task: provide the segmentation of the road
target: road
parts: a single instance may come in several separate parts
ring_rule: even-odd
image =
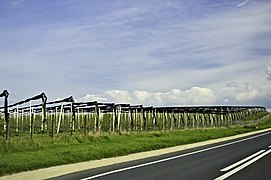
[[[243,138],[196,148],[155,157],[113,165],[105,167],[87,170],[59,177],[53,178],[55,180],[81,179],[86,180],[92,179],[107,180],[117,179],[122,180],[132,179],[136,180],[153,179],[179,179],[215,179],[219,180],[224,179],[236,179],[240,180],[245,179],[271,179],[271,173],[270,169],[271,161],[271,131]]]

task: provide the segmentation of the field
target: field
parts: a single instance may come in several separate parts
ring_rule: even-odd
[[[53,166],[118,156],[139,152],[186,144],[243,133],[260,129],[271,127],[271,120],[269,115],[265,108],[260,106],[192,106],[170,107],[146,107],[138,105],[90,102],[82,102],[75,103],[72,97],[52,102],[46,102],[47,98],[44,93],[8,106],[7,101],[8,94],[4,92],[5,100],[5,106],[0,108],[0,176],[8,174]],[[42,100],[42,104],[33,103],[38,100]]]
[[[132,153],[145,151],[163,148],[173,146],[203,141],[253,131],[271,127],[271,118],[266,116],[259,120],[258,123],[248,126],[240,126],[236,125],[227,127],[207,128],[167,131],[159,131],[121,132],[90,132],[86,134],[78,132],[74,132],[72,136],[67,132],[55,134],[54,139],[46,134],[33,134],[33,138],[30,137],[28,133],[22,133],[17,136],[12,136],[8,144],[3,137],[1,141],[0,152],[0,175],[9,174],[24,171],[31,170],[53,166],[104,158],[124,155]],[[252,118],[262,118],[267,113],[259,113]]]

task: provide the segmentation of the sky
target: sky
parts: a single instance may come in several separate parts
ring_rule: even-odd
[[[91,101],[140,104],[158,106],[193,105],[260,105],[271,108],[271,0],[136,0],[26,0],[0,0],[0,91],[6,89],[10,92],[9,100],[11,104],[44,92],[48,97],[49,101],[66,98],[72,95],[77,102],[86,101]]]

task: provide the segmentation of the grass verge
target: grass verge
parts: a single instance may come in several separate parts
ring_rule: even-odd
[[[193,130],[182,130],[170,132],[148,132],[116,134],[94,134],[87,136],[83,136],[79,134],[71,136],[62,134],[55,137],[54,142],[46,135],[39,135],[34,138],[34,140],[27,139],[26,137],[15,137],[8,145],[3,141],[0,146],[0,176],[8,174],[31,170],[53,166],[79,162],[117,156],[125,155],[133,153],[169,147],[179,145],[187,144],[239,134],[267,128],[271,127],[271,120],[270,117],[267,121],[256,125],[258,127],[244,128],[243,126],[239,126],[224,128],[203,129]]]
[[[243,119],[243,121],[256,120],[261,118],[262,117],[267,116],[265,115],[269,114],[269,112],[260,112],[254,115],[249,116]]]

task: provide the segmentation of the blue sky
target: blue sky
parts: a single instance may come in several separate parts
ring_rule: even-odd
[[[66,97],[72,95],[78,101],[109,101],[151,105],[198,105],[229,104],[233,105],[242,104],[271,106],[271,0],[265,0],[161,0],[157,1],[103,0],[0,0],[0,53],[1,57],[0,74],[0,89],[9,89],[11,103],[45,92],[50,100]]]

